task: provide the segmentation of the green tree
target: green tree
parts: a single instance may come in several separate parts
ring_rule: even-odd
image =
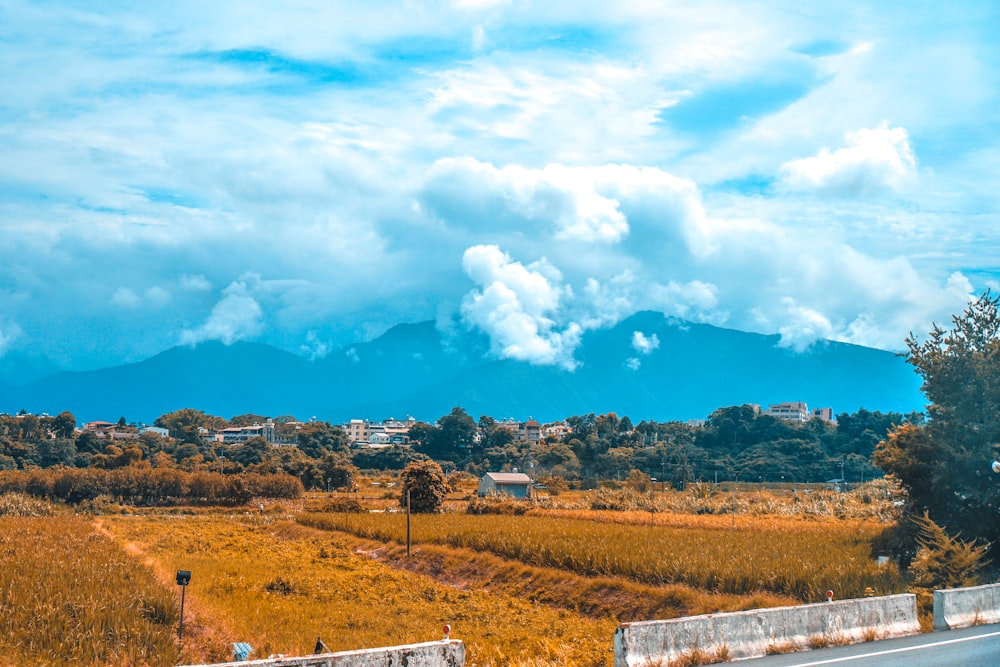
[[[492,417],[485,415],[480,417],[478,426],[479,430],[480,438],[478,445],[475,449],[480,453],[493,449],[502,449],[514,441],[514,435],[511,429],[504,427]]]
[[[876,465],[897,477],[909,493],[908,513],[912,518],[927,513],[929,518],[952,534],[994,542],[1000,537],[1000,480],[990,470],[991,462],[997,458],[1000,439],[1000,320],[997,297],[988,292],[968,305],[963,313],[952,318],[953,327],[947,331],[936,324],[925,341],[919,341],[912,334],[906,340],[908,350],[906,358],[923,380],[922,389],[931,403],[927,406],[928,421],[925,427],[898,427],[891,436],[877,446],[874,458]]]
[[[214,418],[202,411],[191,408],[185,408],[162,415],[155,420],[155,426],[168,429],[170,436],[181,442],[188,443],[201,444],[199,428],[210,428]]]
[[[411,511],[417,513],[432,513],[437,511],[445,499],[448,491],[447,479],[442,469],[435,461],[429,460],[410,463],[402,473],[402,491],[400,501],[400,506],[405,507],[407,502],[407,495],[409,492]]]
[[[243,443],[230,447],[226,454],[228,459],[239,463],[245,466],[255,465],[263,462],[267,460],[272,447],[264,438],[256,436],[248,439]]]
[[[346,434],[339,426],[334,426],[327,422],[313,421],[302,425],[295,433],[296,444],[305,454],[313,458],[319,459],[327,453],[338,452],[345,453],[350,450]]]
[[[72,438],[75,431],[76,421],[75,417],[70,411],[64,411],[52,418],[51,427],[57,438]]]
[[[250,413],[252,414],[246,414],[234,416],[229,420],[229,425],[233,427],[243,427],[263,424],[267,421],[268,417]]]
[[[422,453],[436,460],[459,460],[469,455],[476,439],[477,427],[475,420],[461,407],[455,407],[449,414],[440,418],[435,426],[419,423],[412,426],[409,431],[410,439],[417,441],[415,445]]]
[[[350,458],[344,453],[326,452],[319,463],[318,467],[325,485],[332,489],[352,489],[360,472],[351,462]]]

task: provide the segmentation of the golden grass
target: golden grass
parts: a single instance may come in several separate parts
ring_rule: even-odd
[[[650,586],[618,577],[587,577],[563,570],[531,566],[487,553],[438,545],[422,544],[407,556],[405,546],[393,543],[387,544],[344,535],[353,550],[366,553],[397,568],[428,575],[441,582],[460,589],[484,590],[578,612],[593,618],[615,618],[621,622],[665,619],[724,611],[734,611],[796,604],[797,600],[771,594],[733,595],[700,590],[680,584]]]
[[[109,517],[102,519],[117,538],[156,562],[163,571],[190,570],[193,574],[187,597],[194,611],[192,633],[216,638],[211,650],[202,645],[185,646],[184,661],[193,662],[216,657],[227,641],[247,641],[257,649],[257,657],[277,653],[292,655],[310,653],[319,635],[332,651],[439,640],[444,623],[452,625],[452,637],[466,641],[468,664],[482,667],[506,665],[610,665],[615,619],[591,619],[579,614],[488,592],[454,590],[421,575],[404,572],[351,552],[338,537],[303,527],[237,516]],[[205,625],[227,628],[223,636]]]
[[[822,601],[826,590],[833,589],[838,598],[861,597],[869,586],[881,595],[904,591],[906,582],[893,565],[879,567],[870,555],[870,542],[882,527],[879,523],[854,520],[813,522],[772,517],[741,517],[741,526],[734,530],[723,516],[665,516],[656,524],[657,515],[646,514],[646,522],[637,521],[641,513],[636,513],[636,523],[627,523],[627,514],[614,521],[546,516],[468,515],[413,515],[411,535],[414,543],[438,544],[487,552],[535,566],[560,569],[587,576],[622,577],[650,585],[684,584],[701,590],[741,595],[764,592],[793,597],[802,601]],[[301,513],[296,520],[312,527],[343,531],[375,540],[405,542],[405,516],[389,514],[337,514]]]
[[[0,663],[23,665],[147,665],[151,667],[177,664],[180,655],[176,642],[178,611],[176,601],[170,592],[158,585],[153,575],[109,540],[94,533],[85,520],[66,516],[48,517],[0,517],[0,625]]]

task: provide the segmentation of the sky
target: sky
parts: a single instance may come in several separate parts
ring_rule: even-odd
[[[644,310],[736,329],[781,335],[781,345],[804,351],[823,338],[900,351],[909,332],[921,335],[1000,282],[1000,9],[996,2],[752,2],[454,0],[450,2],[0,2],[0,354],[45,354],[62,368],[84,370],[140,360],[170,347],[210,340],[263,342],[312,358],[341,353],[346,345],[378,336],[395,323],[436,320],[442,332],[473,330],[488,335],[493,356],[573,368],[582,335]],[[637,350],[652,343],[639,331]]]

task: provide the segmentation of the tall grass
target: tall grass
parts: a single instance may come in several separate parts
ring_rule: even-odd
[[[612,638],[616,625],[613,619],[594,620],[567,610],[559,610],[495,593],[451,589],[421,575],[402,571],[351,552],[339,537],[290,522],[271,523],[255,518],[203,516],[184,517],[104,517],[107,528],[164,571],[191,570],[192,580],[187,590],[188,601],[194,611],[192,633],[207,634],[196,625],[214,624],[218,638],[216,654],[204,656],[187,647],[184,659],[191,662],[216,655],[225,642],[246,641],[257,649],[256,657],[282,652],[290,655],[310,654],[318,636],[334,651],[441,639],[441,628],[446,622],[452,626],[452,636],[466,641],[469,663],[481,667],[580,665],[582,667],[611,664]]]
[[[0,664],[85,666],[100,665],[175,665],[180,656],[176,642],[178,611],[175,597],[157,583],[153,575],[109,540],[94,533],[92,527],[81,519],[70,517],[22,517],[0,516],[0,653]]]
[[[655,522],[650,514],[634,513],[634,524],[548,516],[462,515],[415,515],[412,519],[412,540],[488,552],[534,566],[558,568],[590,576],[624,577],[649,585],[682,584],[709,591],[736,594],[764,592],[790,596],[805,602],[823,600],[826,589],[833,589],[839,598],[862,597],[869,587],[882,594],[904,591],[905,581],[893,565],[880,566],[870,557],[870,542],[881,527],[877,522],[847,521],[810,522],[760,517],[743,517],[735,530],[725,517],[681,517],[688,525],[678,527]],[[381,514],[338,514],[302,513],[296,519],[303,524],[329,530],[338,530],[381,541],[405,542],[405,516]]]

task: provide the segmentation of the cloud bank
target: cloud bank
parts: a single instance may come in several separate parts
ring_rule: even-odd
[[[805,353],[820,337],[897,350],[907,335],[948,320],[973,295],[1000,282],[1000,192],[988,176],[1000,171],[1000,57],[987,27],[1000,22],[1000,10],[988,2],[954,7],[942,23],[938,7],[864,6],[862,23],[855,7],[758,5],[712,0],[693,11],[661,3],[535,5],[489,0],[435,4],[247,6],[222,0],[211,11],[185,4],[88,7],[57,1],[42,6],[17,0],[4,4],[0,118],[0,354],[30,350],[74,371],[139,360],[182,342],[255,340],[311,357],[335,354],[400,322],[448,321],[488,334],[493,355],[573,369],[582,334],[642,311],[781,336],[782,345]]]

